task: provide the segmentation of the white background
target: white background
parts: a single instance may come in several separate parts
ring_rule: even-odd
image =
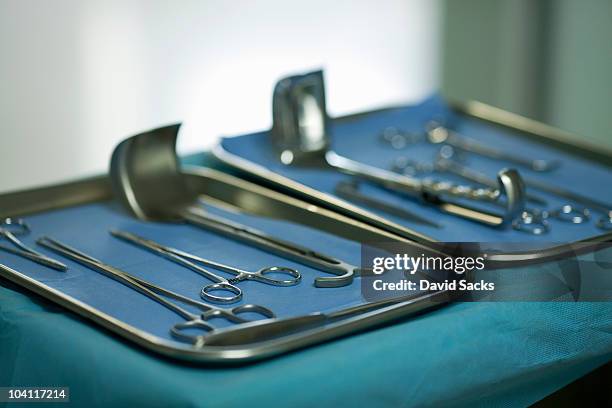
[[[0,191],[7,191],[78,178],[106,171],[112,149],[122,138],[158,126],[179,121],[184,122],[179,143],[180,152],[198,151],[210,146],[221,135],[231,135],[269,128],[271,122],[271,94],[274,82],[281,76],[320,67],[325,68],[329,111],[334,115],[420,99],[438,87],[439,2],[426,0],[333,1],[188,1],[0,0]]]

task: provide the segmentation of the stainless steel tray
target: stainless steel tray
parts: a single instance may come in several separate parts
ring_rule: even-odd
[[[0,276],[78,314],[110,331],[151,351],[182,360],[213,363],[231,363],[251,361],[273,356],[365,330],[445,304],[449,297],[443,292],[431,293],[408,302],[397,304],[304,331],[262,342],[228,346],[206,346],[198,347],[166,340],[129,324],[20,271],[0,264]],[[367,224],[220,172],[205,168],[192,169],[184,171],[192,187],[209,199],[232,208],[251,213],[310,225],[343,237],[365,241],[407,241],[401,237]],[[92,203],[113,200],[110,185],[106,175],[94,178],[42,188],[0,195],[0,215],[4,217],[43,214],[47,211]]]
[[[253,181],[300,199],[334,211],[386,231],[407,240],[427,245],[440,241],[414,229],[404,226],[371,211],[330,194],[325,193],[268,169],[260,164],[252,162],[227,151],[221,143],[213,148],[212,152],[222,166],[246,179]],[[516,136],[525,138],[585,159],[607,166],[612,166],[612,150],[607,148],[589,143],[573,135],[548,125],[478,102],[455,102],[450,104],[454,110],[465,116],[481,120],[516,131]],[[612,232],[606,232],[573,242],[552,244],[546,248],[533,250],[520,250],[504,251],[488,254],[490,265],[513,266],[521,264],[543,262],[563,256],[570,250],[571,244],[588,242],[593,243],[612,241]],[[396,109],[396,106],[383,109],[355,114],[334,119],[337,123],[350,122],[371,114]]]

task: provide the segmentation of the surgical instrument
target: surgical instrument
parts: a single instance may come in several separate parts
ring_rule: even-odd
[[[533,235],[541,235],[550,232],[550,225],[546,219],[547,215],[542,215],[537,212],[526,210],[521,213],[521,215],[514,220],[513,219],[512,225],[513,229],[524,232],[529,233]]]
[[[418,133],[408,132],[400,129],[394,126],[388,126],[383,129],[380,133],[380,140],[385,143],[398,150],[402,149],[411,144],[418,143],[424,139],[423,133]]]
[[[453,160],[444,158],[438,158],[435,163],[436,169],[442,169],[463,178],[482,185],[489,185],[494,182],[487,175],[471,169]],[[587,208],[579,208],[570,204],[563,204],[560,208],[547,212],[549,216],[557,219],[575,224],[580,224],[586,222],[590,219],[590,214]],[[530,196],[531,200],[541,205],[540,201],[545,201],[537,196],[527,193],[526,196]],[[528,188],[533,186],[529,181],[525,181]],[[534,213],[530,209],[528,212]],[[533,225],[533,222],[528,223]]]
[[[172,125],[136,135],[122,141],[115,149],[112,155],[110,173],[115,194],[123,205],[139,219],[175,222],[186,222],[190,224],[248,244],[271,253],[338,276],[315,278],[315,287],[338,287],[350,284],[357,273],[357,268],[341,260],[285,240],[280,239],[258,230],[206,212],[198,202],[198,190],[191,188],[185,175],[180,172],[176,149],[176,142],[180,125]],[[189,177],[198,177],[195,173]]]
[[[453,161],[448,159],[443,158],[439,156],[433,163],[425,163],[409,159],[403,155],[395,159],[391,167],[393,171],[400,172],[408,172],[412,174],[438,172],[444,172],[455,175],[476,183],[489,185],[494,182],[483,174]],[[550,230],[550,226],[547,220],[549,214],[546,210],[525,209],[512,221],[512,228],[519,231],[539,235],[546,233]],[[546,205],[546,201],[539,197],[525,192],[525,196],[530,201],[535,202],[541,205]],[[494,205],[500,205],[496,201]]]
[[[426,127],[428,139],[431,143],[438,144],[444,143],[452,146],[457,149],[493,159],[502,160],[540,172],[545,172],[550,171],[560,166],[560,161],[556,160],[530,159],[506,152],[502,150],[488,146],[476,140],[449,129],[436,121],[431,121]]]
[[[468,181],[473,182],[490,187],[497,185],[496,181],[481,173],[473,170],[452,160],[446,159],[439,156],[433,163],[427,163],[409,159],[405,156],[401,156],[395,159],[392,166],[392,170],[401,174],[412,174],[438,172],[453,174],[458,176]],[[545,207],[547,203],[545,199],[529,192],[525,192],[525,200]]]
[[[231,328],[211,334],[204,339],[204,345],[211,346],[224,346],[241,345],[247,343],[255,343],[274,339],[280,337],[293,335],[303,331],[314,329],[321,326],[368,313],[371,313],[369,319],[379,319],[378,312],[384,309],[388,312],[402,308],[403,313],[412,314],[421,313],[443,305],[459,295],[445,290],[432,292],[420,293],[358,305],[327,313],[314,313],[302,316],[245,323],[239,327]]]
[[[193,255],[180,250],[168,247],[128,232],[113,230],[109,232],[115,237],[150,251],[188,268],[200,274],[214,282],[203,287],[200,293],[202,298],[211,301],[221,303],[233,303],[242,299],[243,291],[235,284],[245,280],[251,280],[275,286],[290,286],[298,284],[301,279],[301,275],[297,270],[285,267],[272,266],[263,268],[255,272],[251,272]],[[235,275],[234,279],[226,279],[196,264],[199,263]],[[289,279],[278,279],[265,276],[273,273],[287,275]],[[227,296],[213,295],[214,291],[230,291],[234,296]]]
[[[334,191],[338,196],[349,201],[364,205],[387,213],[404,219],[408,221],[437,228],[441,228],[441,225],[429,220],[403,208],[386,202],[367,195],[359,191],[359,183],[356,179],[349,181],[341,181],[336,184]]]
[[[28,259],[41,265],[46,266],[59,271],[67,271],[67,266],[27,246],[17,238],[17,236],[29,234],[30,230],[29,226],[23,219],[5,218],[0,226],[0,237],[5,238],[17,247],[17,249],[9,247],[4,245],[0,245],[0,250]]]
[[[496,182],[481,172],[472,169],[450,158],[452,154],[443,155],[439,154],[434,163],[435,164],[420,163],[408,160],[402,157],[394,162],[393,167],[396,171],[401,171],[402,168],[407,169],[411,172],[416,172],[421,171],[425,172],[436,171],[442,171],[450,173],[475,183],[487,186]],[[558,209],[548,212],[550,216],[558,219],[576,224],[580,224],[589,220],[591,216],[587,208],[579,208],[570,204],[565,204]],[[530,197],[530,201],[535,202],[541,205],[546,205],[546,201],[538,196],[532,194],[526,193],[526,197]],[[527,180],[525,183],[527,187],[539,188],[532,184],[532,180]]]
[[[599,223],[606,223],[606,216],[609,223],[612,218],[612,206],[608,206],[604,203],[594,200],[558,187],[553,186],[530,179],[524,179],[526,187],[536,189],[585,205],[590,206],[604,213],[604,217],[599,220]],[[489,185],[494,182],[486,175],[471,169],[450,158],[439,158],[436,161],[436,166],[441,167],[461,177],[483,185]],[[550,216],[560,220],[576,224],[580,224],[586,222],[590,219],[590,212],[588,208],[580,208],[571,204],[564,204],[559,208],[549,212]],[[600,228],[604,229],[598,224]]]
[[[223,318],[232,323],[238,324],[248,322],[253,320],[243,318],[240,314],[249,313],[257,314],[266,319],[274,318],[275,314],[269,309],[263,306],[251,304],[247,304],[231,308],[222,308],[191,299],[187,297],[161,287],[104,263],[101,261],[49,237],[42,237],[36,243],[119,282],[132,289],[146,296],[179,315],[187,321],[175,324],[170,330],[171,334],[179,340],[191,342],[197,346],[202,343],[203,335],[191,335],[187,332],[194,329],[210,333],[219,330],[207,322],[213,318]],[[199,315],[192,313],[180,306],[166,299],[162,296],[174,299],[198,308],[203,312]]]
[[[588,210],[589,208],[604,215],[598,220],[596,224],[600,229],[607,230],[612,229],[612,204],[607,203],[597,200],[591,198],[560,187],[547,184],[530,178],[527,183],[530,187],[573,201],[582,205],[585,207],[581,213],[588,215]]]
[[[443,181],[429,180],[421,180],[398,174],[344,157],[331,150],[331,143],[328,130],[328,116],[326,111],[325,92],[322,71],[318,71],[282,79],[276,84],[273,97],[273,127],[271,133],[272,142],[279,151],[281,162],[286,165],[299,165],[340,171],[380,185],[390,190],[418,198],[427,204],[437,206],[441,211],[490,225],[502,225],[521,211],[523,207],[523,184],[517,171],[506,169],[501,171],[498,176],[499,184],[495,189],[487,188],[473,188]],[[503,195],[507,196],[505,212],[500,216],[458,203],[445,201],[444,196],[481,201],[496,201]]]

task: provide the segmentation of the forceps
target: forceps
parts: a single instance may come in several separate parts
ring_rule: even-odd
[[[202,298],[213,302],[224,303],[232,303],[241,300],[244,292],[234,284],[246,280],[251,280],[276,286],[290,286],[298,284],[301,279],[301,274],[296,270],[291,268],[274,266],[263,268],[255,272],[251,272],[217,262],[162,245],[128,232],[113,230],[110,233],[117,238],[146,249],[188,268],[210,279],[214,282],[202,288],[200,294]],[[226,279],[196,264],[197,262],[234,275],[234,278]],[[271,273],[277,273],[287,275],[290,279],[278,279],[265,276]],[[223,291],[231,292],[234,296],[225,296],[215,295],[210,292]]]
[[[4,245],[0,245],[0,250],[28,259],[41,265],[46,266],[61,271],[67,271],[67,266],[47,256],[28,247],[16,237],[29,234],[30,229],[26,222],[22,219],[5,218],[0,226],[0,237],[5,238],[17,247],[17,249],[9,247]]]
[[[409,174],[414,175],[421,172],[426,173],[438,172],[452,174],[456,175],[468,181],[489,187],[497,185],[496,181],[491,179],[486,175],[471,169],[464,165],[459,164],[456,160],[452,160],[444,156],[456,154],[454,152],[442,151],[442,149],[433,163],[423,162],[409,159],[404,156],[397,157],[393,163],[392,170],[401,174]],[[526,200],[538,205],[547,206],[546,200],[527,191],[525,195]]]
[[[195,329],[203,331],[207,334],[218,330],[207,321],[213,318],[223,318],[232,323],[240,324],[254,320],[242,318],[239,314],[248,313],[255,313],[266,319],[275,317],[274,313],[269,309],[261,305],[247,304],[231,308],[222,308],[194,300],[161,287],[106,264],[67,245],[48,237],[42,237],[36,242],[40,245],[45,247],[123,284],[155,301],[184,318],[186,322],[177,323],[169,330],[176,339],[193,343],[197,346],[202,344],[205,335],[190,335],[186,331]],[[196,307],[203,312],[199,315],[195,314],[162,297],[162,295]]]
[[[556,160],[549,160],[525,158],[484,144],[476,140],[449,129],[436,121],[432,121],[426,127],[427,135],[429,142],[436,144],[445,143],[457,149],[497,160],[502,160],[540,172],[545,172],[550,171],[560,166],[560,162]]]
[[[550,216],[559,220],[575,224],[581,224],[587,222],[591,217],[589,207],[603,214],[596,224],[600,229],[607,230],[612,229],[612,206],[608,204],[552,185],[528,178],[523,178],[527,187],[540,190],[553,195],[581,204],[586,207],[580,207],[570,203],[566,203],[559,208],[550,212]],[[490,185],[493,181],[483,174],[473,170],[465,166],[450,158],[441,157],[436,160],[436,165],[454,173],[459,176],[483,185]],[[452,157],[452,151],[446,153]]]
[[[358,180],[352,180],[350,181],[341,181],[337,183],[334,189],[335,194],[344,199],[373,208],[404,219],[408,221],[437,228],[441,228],[441,225],[410,211],[404,208],[386,202],[370,196],[360,191],[360,184]]]
[[[280,161],[284,164],[339,171],[381,186],[397,193],[414,197],[426,204],[434,206],[443,212],[489,225],[496,226],[504,225],[523,209],[523,182],[518,172],[512,169],[502,169],[498,175],[498,185],[494,188],[474,188],[445,181],[415,178],[394,173],[341,155],[334,151],[331,142],[329,117],[326,111],[325,88],[322,70],[300,75],[296,75],[282,79],[276,84],[273,95],[273,125],[270,133],[271,141],[278,152]],[[498,201],[503,194],[507,198],[503,214],[493,213],[452,200],[456,198],[487,202]]]
[[[400,173],[407,172],[414,174],[421,172],[429,173],[434,171],[443,172],[456,175],[469,181],[484,185],[490,185],[496,182],[488,178],[488,176],[439,155],[433,164],[420,162],[409,159],[403,156],[398,157],[394,162],[392,166],[392,170]],[[582,222],[581,218],[579,219],[575,209],[563,207],[553,213],[543,210],[538,210],[525,208],[512,222],[512,228],[519,231],[529,233],[535,235],[540,235],[546,233],[551,229],[547,219],[550,215],[563,219],[562,216],[569,217],[565,212],[571,211],[574,216]],[[540,204],[546,204],[546,201],[539,197],[525,192],[525,197],[530,201]]]

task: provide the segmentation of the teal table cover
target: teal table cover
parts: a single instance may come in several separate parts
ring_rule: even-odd
[[[539,400],[610,360],[612,356],[612,303],[561,302],[551,303],[508,302],[490,303],[460,303],[393,325],[298,351],[258,363],[231,367],[185,364],[151,354],[37,296],[20,289],[5,280],[0,280],[0,386],[69,386],[72,405],[89,407],[142,405],[150,407],[189,406],[263,406],[321,407],[352,406],[524,406]]]

